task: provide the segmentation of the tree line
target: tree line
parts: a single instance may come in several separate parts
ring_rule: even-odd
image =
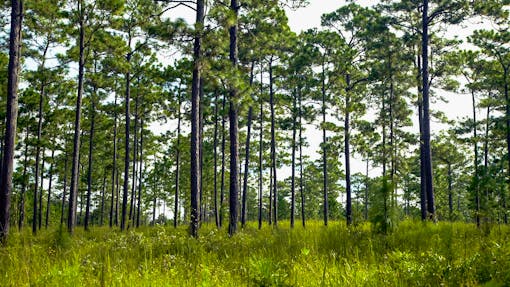
[[[348,226],[368,219],[384,231],[400,218],[415,217],[424,220],[463,220],[477,222],[508,222],[507,200],[510,178],[510,127],[508,2],[503,0],[480,1],[410,1],[384,0],[368,8],[349,1],[334,11],[321,15],[321,26],[297,33],[289,28],[286,11],[306,6],[306,1],[259,1],[87,0],[13,0],[3,4],[0,36],[1,87],[1,111],[0,236],[6,240],[10,226],[21,230],[30,223],[34,234],[44,226],[61,224],[72,233],[78,224],[87,229],[92,225],[119,226],[121,230],[166,222],[170,215],[174,225],[189,224],[191,236],[198,237],[201,222],[213,222],[219,229],[227,223],[230,236],[252,220],[277,226],[282,219],[288,219],[293,228],[297,217],[304,228],[307,219],[345,220]],[[431,101],[441,101],[445,92],[452,92],[470,104],[473,116],[456,120],[447,119],[444,112],[431,109]],[[468,23],[485,23],[464,39],[446,36],[447,32],[465,28]],[[320,135],[319,159],[305,154],[311,140],[304,134]],[[184,7],[195,13],[195,24],[189,24],[175,13]],[[366,166],[366,173],[352,173],[351,159],[361,159]],[[433,135],[430,121],[441,122],[445,129]],[[288,178],[278,173],[290,169]]]

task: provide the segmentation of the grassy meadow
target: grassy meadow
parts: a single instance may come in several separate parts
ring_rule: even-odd
[[[321,222],[308,222],[305,229],[298,225],[293,230],[289,229],[288,222],[282,221],[277,229],[266,226],[259,231],[254,223],[230,239],[225,230],[217,230],[212,224],[202,226],[199,239],[189,238],[185,226],[175,229],[169,226],[146,227],[122,233],[105,227],[96,227],[87,233],[78,227],[72,239],[65,231],[57,229],[42,231],[35,237],[28,231],[11,233],[8,246],[0,248],[0,286],[288,286],[510,286],[510,227],[502,225],[484,226],[478,230],[473,224],[441,222],[437,224],[408,221],[401,222],[391,233],[384,235],[373,232],[369,224],[348,228],[342,223],[334,222],[328,227],[323,227]]]

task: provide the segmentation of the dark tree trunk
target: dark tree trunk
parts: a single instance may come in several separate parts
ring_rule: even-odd
[[[203,174],[203,126],[204,122],[203,115],[203,105],[202,100],[204,96],[204,83],[203,78],[200,78],[199,91],[199,100],[200,98],[199,107],[199,176],[200,180],[199,191],[199,212],[200,220],[199,218],[200,226],[205,219],[205,206],[203,186],[202,182]]]
[[[28,145],[29,129],[30,128],[26,127],[26,133],[24,142],[25,146],[24,151],[23,170],[22,179],[22,183],[20,195],[19,214],[18,228],[20,232],[23,227],[25,216],[25,197],[27,181],[27,176],[28,154]]]
[[[130,143],[130,97],[131,75],[129,71],[125,75],[126,84],[125,97],[125,143],[124,166],[124,173],[123,192],[121,218],[121,231],[125,230],[126,226],[127,207],[129,183]],[[126,57],[127,64],[129,64],[131,59],[132,54],[128,53]],[[129,33],[128,45],[130,48],[131,44],[131,36]]]
[[[37,135],[36,150],[35,170],[34,199],[34,209],[32,230],[34,234],[37,232],[37,227],[39,224],[39,230],[41,227],[41,218],[39,215],[38,219],[36,214],[40,214],[40,209],[42,209],[42,202],[39,207],[37,202],[38,194],[40,170],[40,156],[41,142],[42,132],[44,101],[45,93],[45,89],[46,85],[44,77],[42,77],[41,82],[39,94],[38,115]],[[49,46],[49,42],[47,42],[43,54],[43,59],[42,63],[39,68],[41,72],[44,70],[45,66],[46,53],[47,53]],[[42,189],[40,190],[41,194],[42,194]]]
[[[217,150],[218,140],[218,117],[219,93],[215,91],[215,112],[214,110],[215,115],[214,122],[215,120],[214,129],[214,142],[213,146],[214,150],[214,156],[213,154],[214,160],[214,176],[213,181],[214,179],[214,190],[213,194],[214,198],[214,209],[215,223],[217,228],[221,227],[220,226],[219,217],[218,201],[217,178],[217,166],[218,154]]]
[[[423,129],[423,92],[420,81],[418,81],[418,111],[419,121],[420,143],[420,202],[421,218],[424,222],[427,218],[427,197],[426,182],[425,178],[426,176],[425,172],[424,153],[424,147],[423,142],[424,144]],[[421,76],[421,58],[419,55],[417,58],[418,71]]]
[[[269,65],[269,80],[270,98],[271,120],[271,153],[272,175],[272,185],[273,193],[272,191],[273,201],[273,214],[272,214],[274,226],[277,227],[278,223],[278,209],[277,205],[278,203],[277,180],[276,148],[275,129],[275,104],[273,86],[273,70],[272,63],[273,59],[272,56]]]
[[[113,163],[111,178],[112,184],[111,199],[109,219],[109,228],[113,227],[114,219],[114,201],[116,197],[115,195],[116,185],[117,158],[117,116],[118,118],[117,109],[117,93],[115,93],[114,106],[114,116],[113,139],[113,155],[112,159]]]
[[[86,208],[84,224],[84,229],[88,231],[89,230],[90,214],[91,197],[92,187],[92,176],[93,160],[94,138],[95,118],[96,108],[94,96],[95,92],[94,90],[91,100],[91,118],[89,136],[89,141],[88,162],[87,183]]]
[[[40,187],[38,209],[37,214],[38,220],[37,218],[38,228],[40,230],[42,226],[42,219],[43,199],[43,193],[44,173],[45,159],[44,157],[45,153],[45,149],[43,149],[42,152],[42,159],[40,179]],[[36,198],[33,199],[37,200]]]
[[[80,147],[81,123],[81,113],[82,99],[84,88],[84,75],[85,57],[84,53],[85,47],[85,41],[84,36],[85,32],[84,21],[84,13],[83,0],[78,1],[79,18],[79,56],[78,79],[78,93],[76,103],[75,117],[74,130],[73,149],[70,192],[69,201],[68,226],[68,230],[71,234],[74,232],[74,228],[76,224],[77,199],[78,191],[78,177],[79,169]]]
[[[350,75],[346,75],[346,84],[347,86],[345,98],[345,107],[344,130],[344,145],[345,165],[346,187],[346,221],[347,225],[352,225],[352,208],[351,189],[350,166]]]
[[[140,128],[140,151],[139,162],[140,160],[139,167],[139,174],[138,181],[139,179],[138,188],[137,206],[136,219],[136,225],[137,229],[140,225],[141,207],[141,198],[143,186],[143,182],[142,178],[143,174],[143,151],[144,129],[144,118],[141,119]]]
[[[64,176],[63,183],[62,202],[61,210],[60,225],[62,226],[64,222],[65,210],[65,204],[67,188],[67,183],[68,163],[68,157],[67,148],[64,153]]]
[[[51,200],[52,182],[53,176],[54,158],[54,154],[55,150],[53,149],[52,148],[51,157],[51,162],[49,172],[49,182],[47,200],[45,222],[45,228],[47,229],[49,224],[50,210],[51,204]]]
[[[239,175],[238,164],[239,160],[238,125],[238,109],[237,105],[238,93],[237,89],[234,87],[229,90],[230,102],[229,108],[230,138],[230,178],[229,201],[230,220],[228,233],[231,236],[236,233],[237,229],[238,213],[238,197],[239,185],[238,181]],[[230,44],[229,49],[229,56],[233,70],[237,69],[238,63],[238,50],[237,19],[239,12],[240,5],[237,0],[231,0],[230,8],[236,18],[235,23],[229,27]]]
[[[179,215],[179,194],[180,162],[180,145],[181,123],[181,92],[179,88],[178,99],[178,105],[177,110],[178,114],[177,119],[178,120],[177,125],[177,139],[175,153],[176,151],[176,163],[175,180],[175,184],[174,207],[174,221],[173,223],[174,227],[177,227]]]
[[[301,208],[301,217],[303,229],[306,226],[305,209],[304,183],[303,178],[303,166],[302,145],[303,142],[302,133],[303,126],[302,121],[302,93],[300,89],[299,94],[299,158],[300,164],[299,162],[300,168],[300,186]]]
[[[106,180],[106,172],[105,172],[103,177],[103,181],[101,191],[101,195],[100,220],[100,226],[103,226],[104,222],[104,216],[105,198]]]
[[[128,228],[134,224],[135,214],[135,206],[137,175],[137,167],[138,145],[138,132],[139,110],[139,98],[140,98],[139,94],[136,94],[135,103],[135,111],[134,126],[133,145],[133,149],[132,182],[131,189],[130,206],[129,211]]]
[[[260,94],[259,98],[260,104],[260,112],[259,119],[260,123],[259,132],[259,180],[258,201],[258,228],[261,229],[262,227],[262,209],[263,187],[263,117],[264,113],[263,108],[263,66],[261,61],[260,82]]]
[[[293,103],[292,112],[293,116],[292,135],[292,148],[291,171],[291,202],[290,227],[294,229],[295,213],[295,179],[296,157],[296,144],[297,122],[297,93],[295,90],[293,97]]]
[[[242,227],[244,228],[246,224],[247,216],[247,200],[248,178],[249,159],[250,153],[250,142],[251,130],[252,114],[253,110],[251,106],[249,108],[248,115],[247,132],[245,152],[245,163],[244,161],[245,167],[244,178],[242,196],[242,210],[241,219]]]
[[[226,119],[224,114],[226,109],[226,96],[223,97],[222,108],[222,138],[221,151],[222,155],[221,162],[221,177],[220,198],[220,203],[219,222],[220,227],[222,226],[224,213],[224,208],[225,174],[225,150],[226,146],[225,127]]]
[[[479,180],[478,157],[478,149],[477,128],[476,105],[475,92],[471,90],[472,101],[473,123],[473,135],[474,147],[473,145],[474,153],[474,178],[475,198],[476,218],[476,222],[478,228],[480,225],[480,203]]]
[[[364,219],[367,220],[368,220],[368,216],[369,194],[369,163],[368,154],[367,156],[366,162],[365,181],[365,185],[364,204]]]
[[[199,130],[200,126],[199,119],[200,93],[201,63],[201,46],[202,42],[201,35],[202,31],[200,30],[195,33],[193,58],[194,62],[193,73],[191,103],[192,107],[191,116],[191,166],[191,187],[190,234],[194,237],[198,237],[199,219],[199,209],[200,205],[199,200],[199,194],[201,181],[200,174],[200,139]],[[200,26],[203,24],[204,18],[204,0],[197,0],[196,19],[196,24]]]
[[[422,29],[422,84],[423,92],[422,90],[423,98],[423,138],[424,160],[424,167],[425,183],[427,199],[427,209],[430,219],[434,221],[436,220],[435,215],[435,210],[432,169],[432,160],[430,142],[430,129],[429,94],[429,79],[428,56],[428,46],[429,40],[428,27],[429,23],[428,16],[428,0],[423,0]]]
[[[449,220],[452,221],[453,221],[453,184],[452,171],[452,167],[451,163],[447,162],[448,168],[448,194],[449,214]]]
[[[508,165],[507,176],[508,178],[508,187],[510,190],[510,97],[509,93],[508,72],[509,67],[504,67],[504,91],[506,107],[505,111],[506,119],[506,139],[507,143]],[[506,204],[506,195],[505,197],[506,192],[503,192],[502,201],[503,199],[504,222],[506,225],[508,222],[508,218]]]
[[[327,188],[328,184],[327,163],[327,146],[326,127],[325,129],[326,121],[326,103],[325,70],[324,61],[322,67],[322,73],[321,80],[322,84],[321,88],[322,98],[322,127],[323,139],[322,143],[323,161],[323,215],[324,225],[327,226],[328,224],[328,192]]]

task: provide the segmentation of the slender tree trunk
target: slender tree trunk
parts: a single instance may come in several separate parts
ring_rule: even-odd
[[[114,116],[113,139],[113,155],[112,159],[113,163],[111,178],[112,183],[111,198],[110,210],[109,219],[109,228],[113,227],[114,219],[114,205],[116,185],[116,181],[117,159],[117,116],[118,118],[117,110],[117,93],[115,93],[114,106]]]
[[[199,119],[200,97],[201,60],[201,46],[202,42],[201,35],[202,31],[200,27],[195,36],[194,41],[193,58],[194,62],[193,73],[191,103],[192,107],[191,116],[191,160],[191,201],[190,212],[191,216],[190,225],[190,234],[194,237],[198,237],[199,219],[199,209],[200,205],[199,198],[199,194],[201,181],[200,174],[200,139],[199,130],[200,126]],[[204,16],[204,0],[197,0],[196,19],[196,25],[199,26],[203,26]]]
[[[433,184],[432,161],[430,142],[430,129],[429,94],[429,79],[428,56],[428,44],[429,40],[428,27],[429,23],[428,16],[428,0],[423,0],[422,29],[422,58],[423,64],[422,64],[423,110],[423,132],[424,164],[425,183],[427,199],[427,209],[430,219],[434,221],[436,220],[435,215],[435,208]]]
[[[352,208],[351,189],[350,166],[350,76],[348,73],[346,76],[346,83],[347,87],[345,98],[345,107],[344,130],[344,140],[345,148],[344,146],[345,164],[346,188],[346,219],[347,225],[352,225]]]
[[[27,181],[27,176],[28,154],[28,145],[29,129],[30,128],[26,127],[26,133],[24,142],[25,146],[24,151],[23,170],[22,179],[22,183],[20,195],[19,214],[18,229],[21,231],[23,227],[25,216],[25,196]]]
[[[479,180],[478,157],[478,149],[477,128],[476,105],[475,92],[471,90],[472,101],[473,123],[473,132],[474,148],[473,146],[474,152],[474,180],[475,196],[476,218],[476,222],[478,228],[480,225],[480,203],[479,184]]]
[[[39,201],[38,205],[37,216],[38,217],[37,221],[38,225],[38,229],[40,230],[42,226],[42,219],[43,199],[43,194],[44,172],[45,160],[44,156],[45,154],[45,150],[43,147],[42,154],[42,162],[41,166],[40,183]]]
[[[130,97],[131,75],[129,70],[125,75],[126,84],[125,97],[125,143],[124,166],[124,171],[123,194],[122,203],[121,226],[121,231],[125,230],[126,226],[127,207],[129,183],[130,143]],[[126,57],[126,60],[128,64],[130,63],[132,54],[128,53]],[[131,34],[129,34],[128,47],[131,47]]]
[[[41,82],[39,94],[38,115],[37,138],[36,149],[35,172],[34,198],[34,206],[33,223],[32,230],[35,235],[39,224],[39,230],[41,226],[41,217],[36,218],[39,211],[42,207],[42,204],[38,207],[37,199],[39,195],[38,194],[40,170],[40,158],[41,142],[42,132],[44,101],[45,93],[45,89],[46,85],[44,77],[42,77]],[[45,47],[43,54],[43,60],[39,68],[40,71],[43,71],[45,67],[45,62],[46,56],[49,46],[49,41],[47,41]],[[40,192],[42,193],[42,188]]]
[[[136,221],[136,225],[137,229],[140,225],[141,207],[141,198],[143,186],[142,175],[143,177],[143,151],[144,129],[144,118],[142,117],[140,125],[140,154],[139,159],[140,163],[139,170],[139,178],[138,191],[137,206]]]
[[[508,76],[509,70],[508,72],[508,67],[504,67],[504,91],[506,106],[505,112],[506,116],[506,139],[507,143],[508,165],[507,176],[508,178],[508,187],[510,190],[510,100],[509,89]],[[503,192],[502,201],[503,199],[504,219],[504,223],[508,225],[508,218],[506,204],[506,195],[505,197],[506,192]]]
[[[92,96],[91,101],[91,118],[89,136],[89,142],[88,161],[87,184],[86,208],[84,225],[84,229],[88,231],[89,230],[90,214],[91,197],[92,187],[92,178],[93,160],[94,138],[95,121],[96,105],[94,97],[96,92],[94,91]],[[94,86],[94,90],[97,89]]]
[[[79,168],[81,124],[81,113],[82,99],[84,88],[84,75],[85,57],[84,53],[85,47],[84,39],[85,29],[83,0],[78,0],[79,22],[79,54],[78,77],[78,92],[76,104],[74,130],[73,149],[70,192],[69,201],[68,230],[71,234],[74,232],[74,228],[76,224],[77,198],[78,192],[78,178]]]
[[[229,235],[231,236],[236,233],[237,229],[238,213],[238,193],[239,189],[238,182],[239,175],[238,164],[239,159],[238,128],[238,108],[236,102],[238,98],[238,92],[236,88],[231,88],[229,93],[230,99],[229,118],[230,128],[229,126],[230,134],[230,179],[229,202],[230,215],[229,230]],[[238,63],[237,24],[238,26],[237,19],[239,12],[240,5],[237,0],[231,0],[230,8],[235,16],[235,23],[229,27],[230,42],[229,55],[233,70],[237,69]]]
[[[225,122],[226,122],[225,118],[224,113],[226,109],[226,96],[223,97],[222,108],[222,139],[221,150],[222,154],[221,163],[221,177],[220,198],[220,212],[219,216],[220,220],[220,227],[222,226],[224,213],[224,201],[225,179],[225,150],[226,146],[225,127]]]
[[[213,143],[214,153],[213,157],[214,159],[214,194],[213,192],[214,200],[214,209],[215,223],[217,228],[220,228],[219,216],[218,201],[217,178],[217,168],[218,154],[217,150],[218,140],[218,116],[219,94],[216,90],[215,95],[215,109],[214,114],[215,112],[214,122],[215,120],[214,129],[214,145]]]
[[[304,229],[306,224],[305,213],[305,200],[304,191],[303,170],[303,164],[302,147],[303,141],[302,132],[303,128],[302,119],[302,93],[300,89],[299,94],[299,158],[300,164],[299,162],[300,168],[300,186],[301,208],[301,215],[302,225]]]
[[[262,204],[263,192],[263,114],[264,116],[263,105],[264,101],[263,98],[263,65],[261,61],[260,82],[260,91],[259,95],[260,109],[259,122],[260,120],[259,135],[259,179],[258,202],[258,228],[261,229],[262,227],[262,208],[263,202]]]
[[[64,176],[63,183],[62,202],[61,211],[60,224],[61,226],[64,224],[65,208],[65,204],[67,188],[67,183],[68,163],[68,156],[67,149],[65,149],[64,156]]]
[[[292,148],[291,171],[291,205],[290,224],[291,228],[294,228],[295,214],[295,179],[296,157],[296,144],[297,122],[297,92],[295,92],[293,96],[293,108],[292,112],[293,116],[292,137]]]
[[[200,216],[199,222],[199,226],[205,219],[205,205],[203,185],[202,183],[203,179],[203,121],[204,123],[203,114],[203,104],[202,100],[204,96],[204,82],[201,76],[199,87],[199,100],[200,98],[199,107],[199,176],[200,180],[199,191],[199,218]]]
[[[448,167],[448,193],[449,213],[449,217],[450,221],[453,221],[453,185],[452,166],[450,162],[447,163]]]
[[[103,177],[103,181],[101,191],[101,196],[100,215],[100,226],[103,226],[104,222],[104,216],[105,198],[106,180],[106,172],[105,172]]]
[[[132,182],[131,189],[130,206],[129,211],[128,228],[134,224],[135,214],[135,202],[136,194],[137,172],[137,166],[138,144],[138,132],[139,110],[139,100],[140,96],[137,92],[135,100],[135,111],[134,126],[133,145],[133,149]]]
[[[326,80],[325,75],[325,71],[324,60],[322,66],[322,74],[321,78],[322,82],[321,90],[322,96],[322,128],[323,138],[322,145],[323,159],[322,157],[323,163],[323,215],[324,225],[327,226],[328,224],[328,213],[329,215],[328,206],[328,188],[327,190],[328,185],[327,162],[327,146],[326,127],[325,129],[326,121],[326,91],[325,82]]]
[[[49,224],[50,210],[51,204],[51,200],[52,182],[53,176],[54,158],[54,154],[55,150],[53,149],[52,148],[51,157],[51,162],[49,172],[49,182],[47,199],[45,223],[45,228],[47,229]]]
[[[242,228],[244,228],[246,224],[247,216],[247,200],[248,178],[249,159],[250,153],[250,146],[251,126],[253,109],[250,105],[248,113],[247,135],[246,139],[245,156],[245,169],[243,186],[242,197],[242,211],[241,218]]]
[[[270,98],[271,120],[271,156],[272,172],[273,178],[272,176],[273,200],[273,218],[274,226],[277,227],[278,223],[278,205],[277,207],[278,202],[277,181],[277,176],[276,151],[275,126],[275,103],[273,87],[273,70],[272,63],[273,59],[272,56],[269,64]]]
[[[485,128],[484,149],[484,176],[487,177],[489,176],[488,167],[488,156],[489,152],[488,148],[489,140],[490,117],[490,105],[488,105],[486,109],[486,124]],[[488,186],[485,186],[486,199],[488,203],[489,201],[489,190]]]
[[[176,156],[176,162],[175,181],[175,185],[174,206],[174,220],[173,224],[176,228],[178,223],[179,207],[179,190],[180,186],[179,182],[180,174],[180,145],[181,123],[181,92],[179,88],[178,98],[178,102],[177,113],[178,113],[177,120],[178,120],[177,125],[177,133],[176,150],[175,148]]]
[[[9,49],[8,79],[7,88],[6,128],[5,129],[4,142],[0,175],[0,242],[6,244],[9,230],[10,218],[10,210],[12,187],[13,164],[15,147],[16,129],[18,109],[18,87],[22,38],[21,37],[23,13],[23,1],[19,0],[11,0],[11,17]]]
[[[366,162],[365,181],[365,185],[364,204],[364,219],[367,220],[368,220],[368,206],[369,198],[368,200],[369,192],[369,159],[367,154]]]
[[[425,172],[424,153],[424,147],[423,142],[424,144],[423,129],[423,90],[421,86],[421,83],[418,79],[418,111],[419,121],[420,143],[420,202],[421,218],[424,222],[427,218],[427,197],[426,182],[425,178],[426,176]],[[417,69],[420,76],[422,71],[421,66],[422,62],[420,57],[418,54],[417,59]]]

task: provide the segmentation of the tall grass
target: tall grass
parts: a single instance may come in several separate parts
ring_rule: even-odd
[[[203,225],[198,239],[189,238],[186,227],[146,227],[122,233],[116,230],[97,227],[88,232],[77,229],[72,239],[65,231],[58,229],[44,231],[34,237],[27,231],[12,234],[8,246],[0,249],[0,286],[440,286],[510,286],[510,258],[509,227],[499,225],[478,229],[474,225],[462,223],[441,223],[435,224],[405,221],[386,235],[374,233],[368,224],[348,228],[343,224],[334,222],[327,228],[319,222],[308,222],[306,230],[300,227],[290,230],[287,222],[283,222],[277,230],[267,226],[259,231],[253,223],[230,239],[225,230],[216,230],[215,226]]]

